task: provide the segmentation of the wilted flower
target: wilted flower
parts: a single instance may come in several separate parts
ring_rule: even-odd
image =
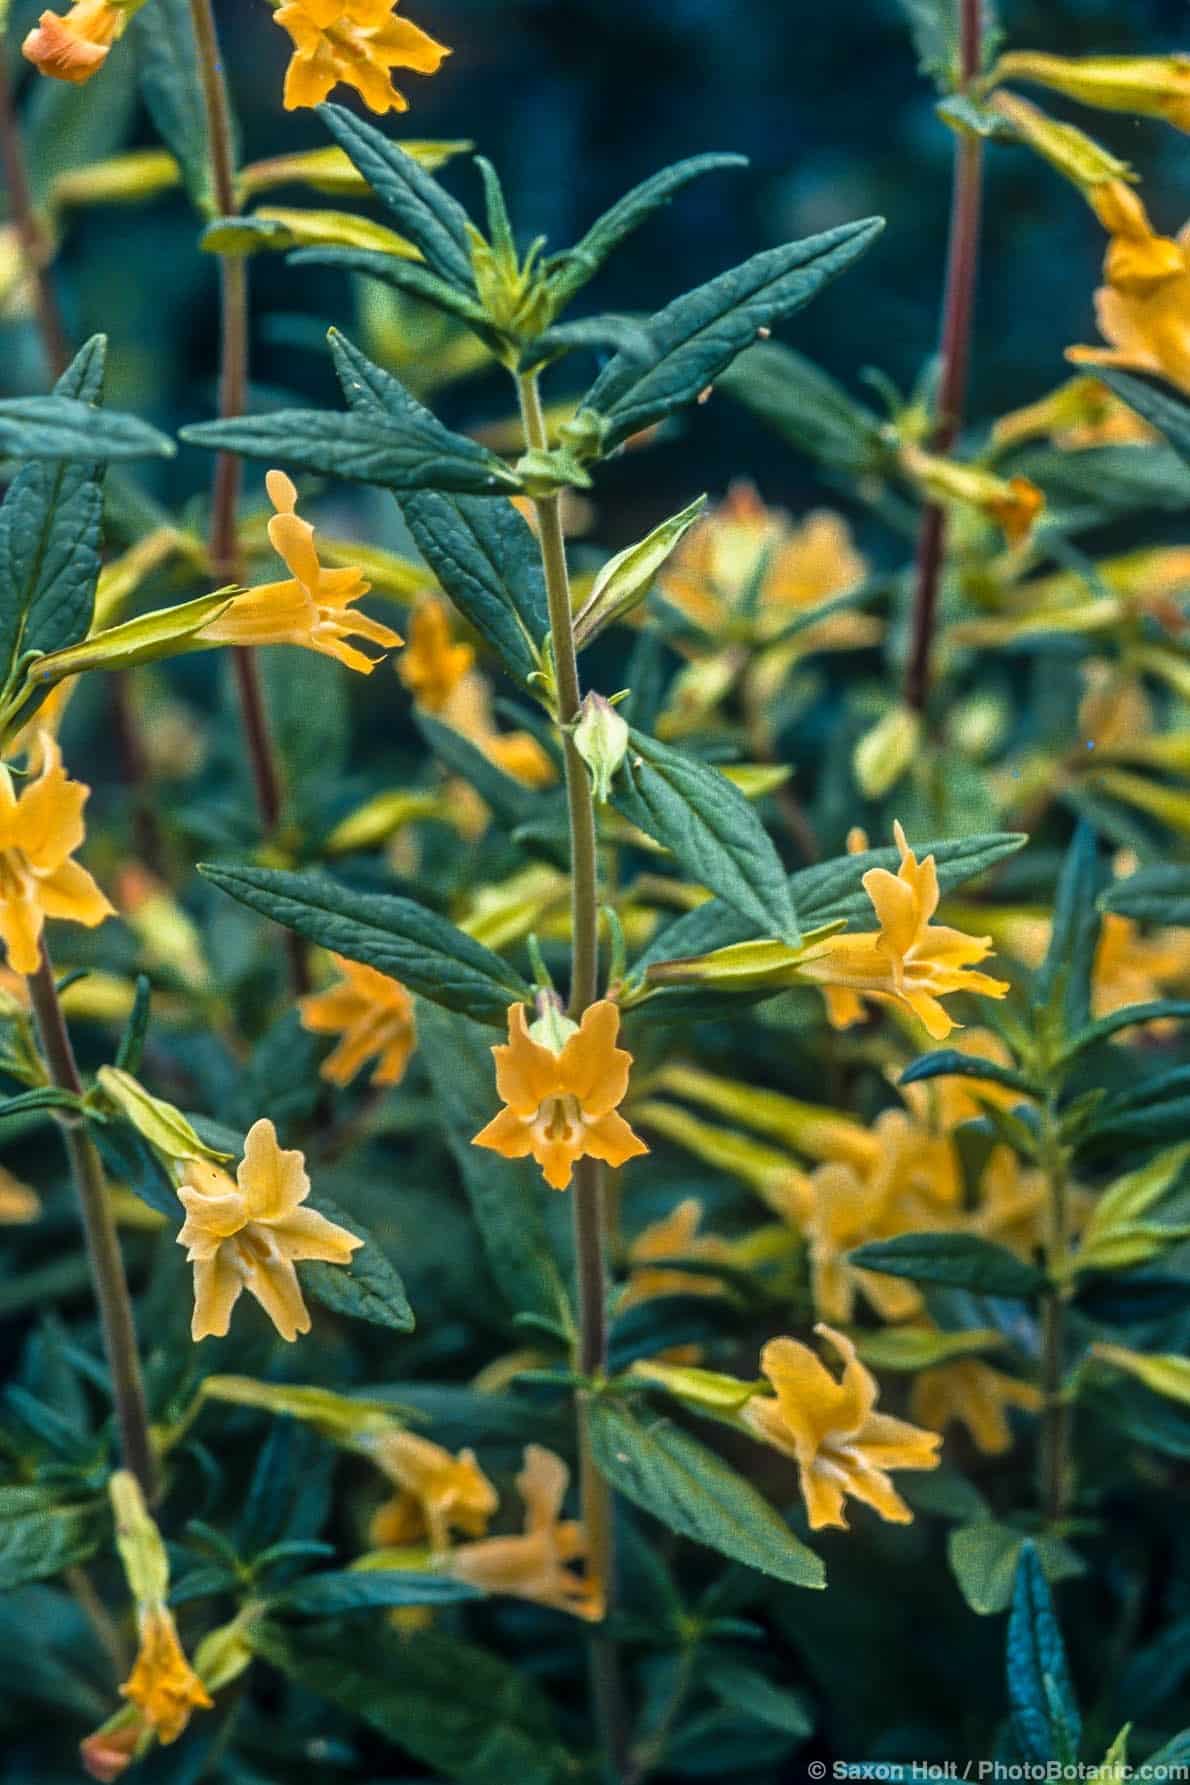
[[[566,1037],[557,1051],[534,1037],[526,1023],[524,1005],[515,1003],[508,1011],[509,1043],[493,1047],[498,1092],[506,1106],[471,1142],[512,1159],[533,1156],[551,1187],[564,1190],[570,1183],[575,1162],[586,1155],[616,1166],[649,1150],[616,1110],[627,1091],[632,1055],[615,1045],[620,1019],[617,1005],[602,999],[584,1011],[580,1027],[556,1016],[546,1032]]]
[[[80,1760],[88,1776],[108,1785],[120,1778],[142,1749],[151,1745],[152,1733],[142,1714],[134,1706],[127,1706],[102,1727],[83,1739],[79,1745]]]
[[[417,1043],[413,999],[403,985],[380,971],[337,955],[331,956],[342,977],[338,983],[321,992],[302,997],[298,1007],[303,1028],[319,1034],[339,1034],[342,1038],[320,1067],[321,1076],[334,1084],[346,1087],[370,1058],[377,1060],[370,1081],[379,1086],[399,1084]]]
[[[82,783],[71,780],[63,770],[60,749],[48,732],[39,737],[40,774],[17,795],[10,770],[0,764],[0,931],[11,967],[22,974],[36,973],[41,960],[41,936],[46,918],[63,918],[94,928],[112,914],[114,909],[88,872],[70,858],[85,839],[82,810],[91,790]]]
[[[1042,1407],[1042,1397],[1037,1387],[996,1369],[977,1358],[961,1358],[921,1371],[914,1378],[909,1407],[915,1421],[941,1434],[951,1422],[964,1424],[979,1451],[989,1455],[1003,1454],[1011,1448],[1013,1435],[1006,1411],[1009,1406],[1036,1413]]]
[[[142,1609],[138,1620],[139,1646],[134,1669],[119,1691],[137,1707],[163,1746],[172,1743],[184,1732],[193,1710],[211,1708],[212,1700],[184,1655],[171,1613],[164,1604],[150,1604]]]
[[[355,635],[388,650],[403,643],[399,634],[367,614],[352,610],[352,604],[369,591],[370,585],[355,567],[324,569],[318,558],[314,527],[296,514],[297,490],[289,476],[275,468],[266,475],[266,488],[276,511],[267,528],[270,541],[291,572],[291,580],[258,586],[230,599],[228,607],[197,634],[206,643],[242,646],[289,644],[331,656],[352,669],[369,675],[379,662],[346,641]]]
[[[345,1266],[362,1241],[314,1210],[302,1207],[311,1187],[301,1151],[280,1149],[273,1122],[261,1118],[249,1130],[236,1181],[208,1160],[188,1160],[178,1193],[187,1217],[177,1237],[194,1266],[195,1307],[191,1331],[193,1339],[227,1334],[234,1305],[245,1288],[256,1298],[284,1339],[292,1341],[312,1325],[294,1269],[296,1261],[316,1260]]]
[[[487,1593],[509,1595],[546,1605],[592,1622],[599,1622],[604,1614],[603,1583],[575,1571],[573,1564],[585,1561],[588,1553],[587,1536],[581,1523],[559,1519],[570,1476],[563,1459],[539,1445],[527,1445],[517,1486],[526,1510],[524,1535],[490,1538],[459,1546],[450,1557],[450,1573]]]
[[[275,22],[289,34],[295,47],[285,80],[284,105],[287,110],[318,106],[340,81],[355,88],[374,113],[408,110],[408,102],[392,83],[390,71],[397,67],[428,75],[436,72],[449,51],[411,22],[395,17],[398,0],[284,0],[274,14]]]
[[[844,1502],[849,1495],[874,1508],[887,1521],[905,1523],[912,1519],[911,1511],[892,1486],[888,1471],[898,1469],[932,1469],[938,1465],[940,1438],[909,1423],[875,1411],[878,1394],[877,1383],[859,1359],[852,1341],[821,1322],[814,1330],[829,1341],[844,1362],[842,1380],[836,1379],[812,1350],[791,1338],[776,1338],[764,1346],[760,1367],[775,1389],[775,1397],[755,1394],[743,1406],[741,1418],[754,1435],[796,1461],[811,1528],[845,1527]]]
[[[1094,206],[1111,237],[1104,265],[1105,284],[1095,293],[1096,318],[1101,333],[1110,344],[1107,348],[1071,347],[1066,357],[1074,363],[1110,366],[1160,375],[1190,394],[1190,225],[1174,240],[1160,236],[1153,229],[1141,200],[1126,185],[1114,182],[1095,191]]]
[[[456,1455],[426,1438],[401,1430],[393,1430],[365,1440],[368,1454],[400,1491],[374,1514],[370,1530],[371,1541],[378,1547],[398,1546],[416,1542],[427,1534],[436,1553],[449,1548],[451,1529],[461,1530],[473,1537],[482,1536],[498,1504],[497,1493],[482,1471],[473,1451],[465,1448]]]
[[[1082,376],[1070,379],[1043,399],[1000,417],[993,426],[992,437],[998,448],[1014,447],[1038,438],[1047,438],[1060,449],[1074,451],[1102,445],[1146,442],[1155,438],[1153,429],[1103,384],[1092,376]]]
[[[85,83],[104,65],[113,44],[123,31],[130,15],[144,0],[77,0],[64,16],[50,10],[42,12],[37,26],[28,32],[22,44],[22,53],[42,74],[73,84]]]

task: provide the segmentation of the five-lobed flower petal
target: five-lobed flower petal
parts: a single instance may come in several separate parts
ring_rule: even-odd
[[[498,1505],[498,1496],[470,1448],[455,1454],[421,1435],[393,1429],[368,1440],[366,1448],[373,1461],[398,1488],[398,1493],[375,1512],[370,1527],[371,1542],[378,1547],[403,1546],[427,1537],[436,1554],[449,1550],[451,1531],[457,1529],[472,1537],[482,1537]]]
[[[107,59],[112,45],[122,32],[133,6],[108,0],[76,0],[64,16],[50,10],[42,11],[37,25],[27,33],[22,45],[22,53],[42,74],[72,84],[83,84],[99,71]]]
[[[765,1345],[760,1365],[776,1396],[752,1395],[740,1415],[752,1434],[797,1461],[801,1488],[812,1530],[832,1526],[846,1528],[845,1499],[851,1496],[870,1506],[889,1522],[908,1523],[913,1515],[890,1481],[889,1471],[899,1469],[930,1470],[938,1465],[941,1438],[904,1421],[875,1411],[878,1394],[876,1382],[860,1360],[851,1339],[821,1322],[814,1330],[830,1342],[843,1361],[842,1379],[836,1378],[812,1350],[791,1338],[779,1337]]]
[[[471,1142],[512,1159],[534,1157],[551,1187],[562,1190],[569,1186],[576,1160],[587,1155],[616,1167],[649,1150],[616,1109],[626,1094],[632,1055],[616,1046],[620,1018],[617,1006],[602,999],[585,1010],[580,1026],[569,1035],[558,1053],[530,1035],[523,1004],[512,1005],[508,1011],[509,1043],[493,1047],[498,1092],[506,1106]]]
[[[66,776],[58,744],[48,732],[39,735],[40,773],[17,795],[10,770],[0,765],[0,932],[11,968],[23,974],[35,973],[41,962],[41,935],[47,918],[67,919],[94,928],[115,912],[114,908],[87,871],[71,859],[85,838],[82,810],[90,788]]]
[[[195,1305],[191,1332],[194,1339],[227,1334],[233,1308],[244,1288],[256,1298],[282,1337],[291,1342],[312,1325],[294,1267],[301,1260],[346,1265],[363,1241],[312,1209],[302,1207],[311,1189],[301,1151],[280,1149],[273,1122],[261,1118],[250,1128],[235,1182],[220,1167],[199,1159],[187,1160],[178,1194],[187,1215],[177,1237],[194,1267]]]
[[[569,1482],[569,1469],[560,1457],[541,1446],[531,1443],[524,1451],[524,1466],[517,1478],[517,1487],[525,1506],[525,1527],[522,1535],[488,1538],[459,1546],[450,1557],[450,1573],[489,1594],[504,1594],[552,1607],[594,1623],[604,1617],[603,1584],[591,1575],[577,1572],[573,1564],[587,1561],[588,1539],[582,1523],[559,1518]]]
[[[139,1617],[139,1648],[133,1670],[120,1689],[121,1695],[137,1707],[163,1746],[175,1742],[187,1727],[193,1709],[211,1709],[212,1699],[190,1665],[181,1646],[172,1615],[163,1604],[151,1604],[143,1608]]]
[[[339,82],[354,87],[374,113],[408,110],[408,101],[392,82],[391,71],[397,67],[428,75],[434,74],[450,51],[413,23],[395,16],[399,0],[284,0],[274,14],[275,22],[287,32],[295,46],[283,87],[286,110],[319,106]]]
[[[347,1086],[370,1058],[376,1061],[370,1082],[378,1087],[400,1084],[417,1043],[413,998],[401,983],[369,966],[335,955],[331,956],[342,978],[322,992],[310,994],[298,1001],[302,1027],[317,1034],[337,1034],[342,1037],[320,1067],[321,1076],[333,1084]]]
[[[353,670],[370,675],[381,659],[371,657],[348,641],[357,636],[387,652],[404,642],[392,628],[352,607],[371,587],[356,567],[324,568],[319,561],[313,526],[297,516],[297,489],[286,473],[273,468],[266,476],[267,490],[276,512],[268,524],[268,539],[291,573],[289,580],[258,586],[229,598],[228,607],[196,635],[205,643],[241,646],[287,644],[329,655]]]

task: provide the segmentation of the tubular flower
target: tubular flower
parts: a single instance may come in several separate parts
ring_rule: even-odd
[[[930,923],[940,897],[935,861],[931,854],[919,864],[898,822],[893,831],[902,859],[897,875],[876,867],[863,875],[863,883],[880,923],[880,933],[837,934],[817,942],[797,965],[797,977],[828,987],[828,1014],[835,1026],[844,1026],[861,1015],[863,996],[905,1004],[921,1021],[933,1040],[945,1039],[956,1025],[939,1000],[950,993],[971,992],[997,998],[1005,997],[1009,985],[972,969],[991,952],[990,937],[971,937],[958,930]]]
[[[295,1261],[314,1260],[345,1266],[362,1241],[314,1210],[300,1207],[311,1190],[301,1151],[280,1149],[273,1122],[262,1118],[249,1130],[236,1181],[208,1160],[188,1159],[178,1194],[187,1215],[177,1237],[194,1266],[195,1307],[191,1331],[193,1339],[227,1334],[234,1305],[245,1288],[256,1298],[283,1338],[291,1342],[312,1325],[294,1269]]]
[[[451,1529],[461,1530],[473,1537],[482,1537],[498,1504],[497,1492],[483,1473],[472,1450],[464,1449],[456,1456],[426,1438],[396,1429],[368,1441],[369,1455],[400,1491],[374,1514],[370,1531],[371,1541],[378,1547],[398,1546],[418,1541],[427,1534],[435,1553],[449,1549]]]
[[[212,1708],[212,1700],[185,1657],[172,1616],[164,1604],[150,1604],[143,1608],[139,1618],[139,1649],[133,1670],[119,1691],[138,1708],[163,1746],[176,1741],[186,1728],[193,1710]]]
[[[287,110],[318,106],[340,81],[355,88],[374,113],[408,110],[408,100],[393,86],[390,70],[401,68],[428,75],[435,73],[450,51],[412,23],[395,16],[398,0],[284,0],[275,13],[275,22],[288,33],[295,47],[285,80],[284,105]]]
[[[1112,182],[1094,191],[1093,206],[1111,236],[1104,264],[1105,283],[1095,293],[1096,320],[1108,348],[1071,347],[1065,357],[1076,364],[1111,366],[1161,375],[1186,393],[1190,393],[1190,225],[1174,240],[1156,234],[1140,199],[1124,183]]]
[[[715,1295],[722,1292],[722,1286],[714,1277],[663,1265],[659,1261],[677,1258],[703,1259],[708,1263],[723,1262],[729,1254],[729,1244],[718,1235],[699,1233],[704,1207],[696,1197],[683,1200],[665,1217],[652,1223],[640,1232],[628,1247],[629,1279],[620,1301],[621,1310],[657,1297],[672,1295]]]
[[[1019,544],[1028,538],[1044,507],[1044,494],[1030,479],[1017,475],[1006,480],[980,467],[933,455],[912,443],[901,448],[900,461],[903,469],[919,486],[929,500],[943,504],[956,504],[975,510],[1000,527],[1010,545]]]
[[[524,1535],[483,1539],[457,1547],[450,1559],[450,1573],[489,1594],[504,1594],[552,1607],[594,1623],[604,1617],[603,1583],[575,1571],[571,1564],[585,1561],[589,1550],[585,1531],[581,1523],[559,1519],[569,1480],[569,1471],[560,1457],[533,1443],[524,1450],[524,1465],[516,1483],[526,1510]]]
[[[269,540],[292,574],[290,580],[258,586],[230,599],[228,608],[197,635],[206,643],[246,646],[286,644],[317,651],[361,673],[370,674],[379,662],[347,642],[352,635],[389,650],[402,644],[400,634],[366,614],[350,610],[353,604],[371,588],[356,567],[324,569],[318,560],[314,528],[296,514],[297,491],[290,477],[275,468],[266,475],[266,488],[276,511],[267,528]]]
[[[493,1047],[498,1092],[506,1106],[471,1142],[513,1160],[533,1156],[551,1187],[564,1190],[570,1183],[576,1160],[586,1155],[616,1166],[649,1150],[616,1110],[627,1091],[632,1055],[615,1045],[620,1020],[618,1007],[606,999],[587,1007],[579,1027],[559,1018],[554,1023],[569,1031],[558,1052],[534,1038],[526,1023],[524,1005],[514,1004],[508,1011],[509,1043]]]
[[[797,1461],[801,1487],[812,1529],[847,1526],[843,1503],[849,1495],[870,1506],[889,1522],[909,1523],[913,1514],[890,1483],[890,1469],[933,1469],[939,1462],[940,1437],[899,1419],[874,1411],[879,1389],[847,1337],[821,1322],[814,1330],[828,1340],[844,1362],[842,1380],[836,1379],[812,1350],[791,1338],[775,1338],[763,1348],[760,1368],[775,1389],[775,1398],[754,1394],[742,1408],[742,1420],[755,1436]]]
[[[1024,51],[1006,53],[997,61],[995,76],[1035,83],[1095,108],[1163,119],[1183,131],[1190,131],[1190,57],[1184,54],[1132,57],[1100,56],[1065,58],[1040,52]]]
[[[140,1712],[128,1705],[119,1714],[79,1743],[80,1760],[88,1776],[100,1781],[102,1785],[112,1785],[152,1742],[152,1733]]]
[[[397,1085],[402,1079],[416,1044],[414,1005],[410,994],[401,983],[370,967],[333,954],[332,958],[343,978],[325,991],[301,998],[298,1005],[302,1027],[319,1034],[340,1034],[340,1041],[320,1067],[324,1080],[346,1087],[370,1058],[377,1061],[370,1080],[375,1086]]]
[[[1010,1406],[1034,1413],[1041,1409],[1042,1397],[1037,1387],[999,1371],[977,1358],[961,1358],[915,1375],[909,1408],[915,1421],[941,1434],[952,1421],[965,1425],[978,1450],[987,1455],[1001,1455],[1011,1448],[1014,1436],[1005,1410]]]
[[[115,912],[113,907],[87,871],[70,859],[86,836],[82,813],[90,788],[69,778],[63,768],[59,746],[47,732],[40,735],[40,774],[17,796],[10,771],[0,764],[0,931],[12,969],[24,974],[35,973],[41,962],[41,936],[46,918],[63,918],[94,928]]]
[[[812,1205],[799,1224],[808,1241],[814,1306],[819,1314],[831,1320],[851,1321],[858,1290],[884,1321],[899,1321],[920,1311],[921,1295],[911,1282],[851,1266],[847,1254],[866,1240],[885,1238],[908,1230],[907,1222],[895,1220],[879,1183],[863,1181],[851,1167],[839,1163],[822,1165],[811,1175]]]
[[[523,731],[499,733],[493,720],[488,683],[474,668],[474,652],[468,644],[453,642],[446,608],[432,597],[420,604],[414,615],[411,641],[398,666],[398,672],[420,709],[436,715],[470,741],[493,763],[512,778],[534,787],[549,785],[556,777],[553,763],[533,734]]]
[[[410,642],[398,665],[398,674],[421,710],[434,714],[443,713],[456,689],[473,668],[476,654],[469,644],[453,642],[446,608],[440,600],[432,597],[418,604],[412,619]]]
[[[64,16],[51,10],[43,11],[36,27],[29,31],[22,44],[22,54],[44,75],[73,84],[84,84],[103,66],[114,42],[121,34],[134,7],[116,0],[78,0]]]

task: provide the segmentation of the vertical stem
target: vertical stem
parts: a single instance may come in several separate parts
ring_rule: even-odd
[[[1066,1278],[1065,1268],[1069,1234],[1069,1200],[1068,1157],[1057,1130],[1057,1115],[1051,1099],[1043,1114],[1042,1161],[1047,1181],[1045,1256],[1049,1281],[1041,1302],[1041,1388],[1043,1396],[1038,1464],[1041,1513],[1047,1526],[1059,1523],[1065,1515],[1068,1488],[1071,1409],[1064,1387]]]
[[[0,165],[3,169],[10,215],[19,239],[25,266],[32,280],[35,309],[44,352],[52,377],[57,379],[70,361],[69,345],[47,266],[50,246],[34,207],[8,70],[6,57],[0,54]]]
[[[83,1122],[68,1114],[60,1123],[80,1206],[125,1464],[137,1478],[150,1504],[158,1492],[158,1468],[150,1433],[130,1297],[102,1163],[94,1143]],[[58,996],[51,961],[43,945],[41,965],[27,981],[45,1062],[55,1086],[79,1096],[83,1089]]]
[[[560,497],[539,497],[535,503],[550,622],[557,696],[557,719],[562,738],[571,848],[572,969],[570,1013],[576,1020],[599,995],[598,905],[598,861],[594,803],[588,773],[575,747],[570,729],[578,715],[581,697]],[[578,1298],[579,1338],[575,1368],[587,1377],[601,1376],[607,1369],[605,1225],[603,1167],[585,1156],[576,1163],[571,1195]],[[614,1601],[614,1537],[611,1493],[590,1452],[587,1394],[579,1392],[577,1407],[582,1509],[592,1571],[604,1588],[609,1613]],[[605,1635],[595,1634],[591,1646],[592,1690],[611,1777],[622,1778],[627,1758],[618,1657],[615,1644]],[[527,373],[517,380],[526,444],[531,449],[546,449],[548,438],[536,375]]]
[[[955,144],[953,189],[940,352],[941,367],[938,397],[938,423],[931,445],[936,452],[949,452],[961,427],[967,389],[978,264],[982,195],[983,146],[980,138],[961,134]],[[928,504],[923,514],[917,549],[910,649],[905,678],[905,700],[916,711],[924,710],[929,697],[932,647],[946,538],[946,515],[938,504]],[[961,65],[964,84],[976,78],[982,65],[982,0],[961,0]]]
[[[214,203],[220,216],[239,214],[232,121],[211,0],[190,0],[205,109]],[[251,648],[233,648],[233,662],[245,738],[262,829],[269,834],[276,830],[282,810],[281,781],[271,737],[257,658]],[[247,264],[243,256],[220,256],[222,334],[219,409],[223,420],[243,414],[247,403],[249,335]],[[221,451],[215,459],[209,545],[214,575],[219,583],[237,581],[242,570],[237,524],[242,465],[238,454]],[[304,950],[294,932],[285,932],[293,990],[300,995],[310,990]]]

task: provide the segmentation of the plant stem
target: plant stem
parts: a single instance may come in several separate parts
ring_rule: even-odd
[[[190,0],[206,117],[213,197],[219,216],[239,215],[232,120],[211,0]],[[276,831],[282,812],[281,779],[270,732],[258,661],[252,648],[235,647],[232,656],[246,745],[262,828],[267,835]],[[242,415],[247,407],[249,339],[247,263],[243,255],[220,256],[222,345],[219,391],[219,417],[226,419]],[[239,455],[224,451],[216,455],[211,504],[210,547],[213,574],[220,584],[238,581],[242,568],[237,522],[242,466]],[[304,949],[294,932],[285,932],[293,991],[300,996],[310,989]]]
[[[1068,1155],[1058,1132],[1056,1110],[1051,1099],[1043,1113],[1042,1162],[1047,1181],[1045,1257],[1049,1281],[1041,1302],[1041,1388],[1043,1397],[1039,1451],[1039,1497],[1043,1519],[1048,1526],[1060,1523],[1065,1514],[1068,1489],[1071,1409],[1064,1382],[1066,1289],[1065,1284],[1069,1229],[1069,1194]]]
[[[43,350],[53,379],[59,377],[70,361],[69,345],[47,266],[51,246],[34,207],[6,59],[0,56],[0,159],[7,191],[9,213],[17,233],[25,266],[33,285],[34,303]]]
[[[941,369],[938,396],[938,421],[930,447],[942,454],[950,451],[961,427],[967,389],[977,277],[982,203],[983,147],[980,137],[963,133],[956,138],[952,202],[940,352]],[[918,539],[910,649],[905,678],[905,702],[917,712],[926,709],[930,689],[931,659],[947,527],[945,511],[937,504],[926,505]],[[963,83],[970,83],[979,74],[982,62],[982,0],[961,0],[961,63]]]
[[[84,1121],[68,1113],[59,1119],[81,1210],[92,1279],[96,1296],[125,1465],[136,1477],[149,1504],[156,1499],[159,1485],[156,1455],[151,1438],[130,1296],[102,1162]],[[27,981],[45,1062],[54,1086],[80,1096],[83,1089],[57,991],[51,961],[43,943],[41,966]]]
[[[598,860],[594,803],[588,773],[575,747],[570,730],[578,714],[582,698],[573,628],[570,586],[559,496],[553,495],[535,499],[539,543],[547,593],[557,694],[557,720],[562,739],[571,849],[572,970],[569,1013],[576,1021],[599,994],[598,904]],[[607,1367],[605,1225],[603,1167],[586,1156],[576,1163],[571,1194],[580,1333],[575,1368],[586,1377],[602,1377]],[[615,1569],[611,1490],[594,1462],[589,1437],[589,1395],[581,1390],[577,1402],[582,1510],[592,1574],[602,1583],[609,1615],[614,1603]],[[627,1755],[617,1646],[605,1635],[595,1634],[591,1647],[592,1689],[611,1776],[623,1778]],[[548,437],[536,374],[525,374],[517,382],[526,443],[530,449],[546,449]]]

